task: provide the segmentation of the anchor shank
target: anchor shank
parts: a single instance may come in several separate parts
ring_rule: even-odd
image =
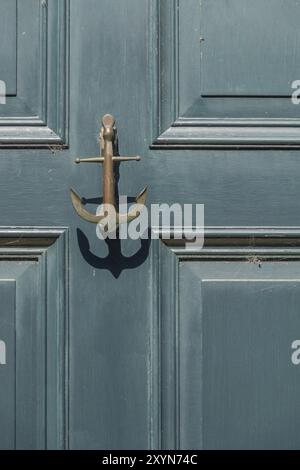
[[[103,153],[104,157],[103,168],[103,204],[110,204],[116,207],[115,190],[115,178],[114,174],[113,151],[113,141],[105,139],[104,149]],[[104,132],[105,135],[105,129]]]

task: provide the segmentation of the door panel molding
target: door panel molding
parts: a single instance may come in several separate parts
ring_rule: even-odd
[[[203,398],[202,383],[203,366],[202,347],[203,337],[202,324],[198,317],[202,308],[200,291],[225,282],[248,288],[258,283],[275,286],[284,286],[283,289],[293,289],[300,283],[300,277],[297,273],[300,266],[300,227],[255,227],[207,228],[205,232],[205,241],[203,249],[185,248],[185,242],[176,239],[162,240],[163,232],[158,231],[160,238],[152,243],[152,288],[151,355],[150,412],[150,446],[154,449],[183,449],[190,446],[207,448],[203,428],[203,410],[201,402]],[[197,372],[192,377],[191,388],[187,383],[189,379],[186,370],[186,357],[194,358],[198,354],[198,362],[192,370]],[[184,295],[183,281],[188,286],[188,290],[199,293],[194,296],[189,295],[188,311],[182,311],[181,299]],[[198,328],[199,342],[195,341],[189,345],[187,332],[191,333]],[[190,272],[189,279],[180,278],[183,266]],[[202,266],[201,279],[194,275],[197,265]],[[292,321],[298,322],[295,312],[284,312],[292,315]],[[189,412],[187,403],[193,403],[194,414]],[[274,313],[266,310],[266,315]],[[190,346],[194,350],[186,352]],[[236,265],[239,269],[230,268]],[[188,322],[192,322],[192,329]]]
[[[68,142],[69,62],[69,0],[44,0],[24,2],[17,0],[16,26],[16,65],[15,76],[10,79],[16,81],[15,93],[11,94],[9,90],[12,85],[8,81],[7,88],[8,94],[5,104],[0,104],[0,148],[17,148],[21,147],[38,148],[48,147],[52,145],[67,146]]]
[[[6,314],[1,332],[5,337],[7,349],[7,363],[0,371],[4,384],[6,383],[9,390],[14,390],[15,398],[8,405],[12,408],[6,411],[10,424],[11,433],[0,441],[4,448],[19,449],[68,449],[68,236],[68,230],[64,228],[39,228],[35,227],[17,228],[2,228],[0,230],[0,285],[7,300]],[[10,343],[15,334],[14,345]],[[8,291],[9,285],[15,288]],[[10,311],[15,313],[12,318]]]
[[[150,54],[149,59],[152,76],[151,82],[152,136],[152,148],[171,149],[191,148],[270,149],[284,149],[300,147],[298,107],[291,103],[291,82],[299,77],[290,77],[290,83],[286,83],[285,95],[274,94],[270,82],[270,92],[261,96],[251,94],[230,96],[225,93],[216,96],[202,94],[200,87],[204,65],[200,47],[205,47],[208,52],[212,42],[201,37],[206,30],[203,15],[207,6],[197,0],[167,0],[163,2],[150,0]],[[285,55],[282,50],[279,57]]]

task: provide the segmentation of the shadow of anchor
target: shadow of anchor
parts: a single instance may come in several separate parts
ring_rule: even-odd
[[[115,278],[119,277],[122,271],[136,268],[144,263],[148,257],[151,241],[150,232],[147,239],[141,239],[141,247],[133,256],[127,257],[122,254],[121,245],[121,240],[117,238],[115,239],[111,239],[107,238],[105,241],[108,247],[109,252],[106,257],[101,258],[91,252],[89,240],[85,234],[78,227],[77,231],[77,235],[79,248],[84,259],[93,267],[97,269],[102,269],[109,270]]]

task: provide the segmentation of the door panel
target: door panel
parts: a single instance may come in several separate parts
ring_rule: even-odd
[[[17,86],[16,73],[17,52],[16,43],[17,33],[16,28],[17,0],[10,1],[8,0],[1,0],[0,7],[1,11],[0,28],[1,33],[0,40],[2,45],[0,55],[1,71],[0,69],[1,78],[6,84],[6,91],[8,95],[16,95]]]
[[[181,446],[188,448],[197,435],[203,439],[197,444],[207,449],[253,449],[300,448],[296,430],[300,419],[294,412],[300,406],[298,390],[300,385],[297,369],[291,362],[291,345],[299,328],[299,266],[297,262],[261,262],[261,265],[249,262],[216,262],[182,263],[180,278],[180,347],[181,369],[180,382],[182,386],[182,412],[180,416],[182,440]],[[199,409],[199,401],[202,409],[202,419],[198,421],[198,429],[192,425],[194,408]],[[190,299],[195,290],[199,290],[197,310],[191,309]],[[195,355],[196,341],[201,343],[201,355]],[[200,335],[196,339],[195,324],[199,326]],[[189,309],[188,319],[184,314]]]
[[[65,274],[65,261],[64,232],[49,230],[32,231],[28,230],[2,230],[0,234],[0,294],[1,298],[0,321],[0,338],[6,349],[5,359],[0,367],[1,390],[0,395],[0,418],[3,429],[0,436],[0,449],[60,449],[64,447],[67,438],[65,430],[67,416],[66,407],[65,385],[67,365],[65,355],[66,351],[67,329],[66,301],[64,291],[66,283]]]
[[[257,97],[286,96],[291,96],[291,77],[296,77],[298,73],[297,61],[299,57],[297,51],[300,45],[300,35],[297,27],[298,1],[290,1],[288,7],[286,2],[276,0],[271,4],[266,0],[256,0],[249,2],[236,0],[222,1],[203,1],[200,10],[201,33],[204,40],[202,44],[200,65],[202,78],[201,93],[206,96],[253,96]]]
[[[203,446],[208,449],[218,448],[225,449],[297,449],[300,445],[296,430],[300,421],[295,409],[299,409],[299,379],[296,368],[291,362],[291,347],[295,332],[299,330],[299,280],[276,280],[274,267],[271,262],[267,267],[272,271],[272,278],[259,280],[248,278],[240,280],[216,281],[204,280],[203,285],[203,313],[203,355]],[[293,267],[289,266],[288,276],[292,276]]]
[[[300,49],[300,38],[296,20],[299,7],[297,0],[289,0],[288,9],[285,0],[274,0],[271,7],[267,0],[248,1],[244,0],[204,0],[200,3],[196,0],[153,2],[153,22],[152,33],[153,49],[159,52],[152,57],[154,72],[153,81],[154,93],[158,103],[154,120],[153,148],[175,147],[218,148],[274,148],[299,147],[299,119],[297,106],[291,105],[292,85],[297,78]]]
[[[249,230],[207,229],[205,246],[201,249],[187,248],[181,242],[161,240],[157,243],[154,257],[159,267],[154,282],[154,308],[153,364],[154,370],[153,393],[160,408],[153,407],[153,418],[161,417],[154,434],[156,446],[160,445],[164,448],[203,449],[298,449],[300,444],[297,431],[299,420],[299,379],[298,368],[292,360],[292,347],[300,328],[299,305],[299,231],[261,230]]]
[[[15,358],[14,355],[16,347],[15,342],[15,324],[14,320],[15,314],[15,287],[14,282],[2,281],[0,285],[1,298],[3,306],[5,306],[5,311],[2,310],[0,327],[5,350],[5,360],[1,361],[2,364],[7,362],[7,356],[9,356],[10,360],[14,367],[8,368],[3,367],[0,369],[1,379],[1,394],[0,399],[1,407],[0,412],[2,424],[5,430],[5,432],[1,434],[1,448],[11,449],[15,447],[15,431],[14,427],[15,415],[15,394],[11,392],[15,389],[15,378],[13,373],[15,369]],[[6,345],[8,345],[8,351]]]
[[[16,0],[0,0],[1,24],[0,80],[4,81],[6,85],[6,104],[0,107],[0,143],[2,147],[28,147],[56,145],[64,145],[67,141],[68,80],[68,43],[69,7],[68,0],[51,1],[29,0],[24,1]]]

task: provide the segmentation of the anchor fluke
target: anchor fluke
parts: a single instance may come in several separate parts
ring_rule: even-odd
[[[71,194],[71,199],[75,210],[80,217],[85,220],[92,223],[98,224],[105,217],[100,215],[98,216],[95,214],[91,213],[85,209],[82,203],[82,199],[75,190],[71,188],[70,190]]]

